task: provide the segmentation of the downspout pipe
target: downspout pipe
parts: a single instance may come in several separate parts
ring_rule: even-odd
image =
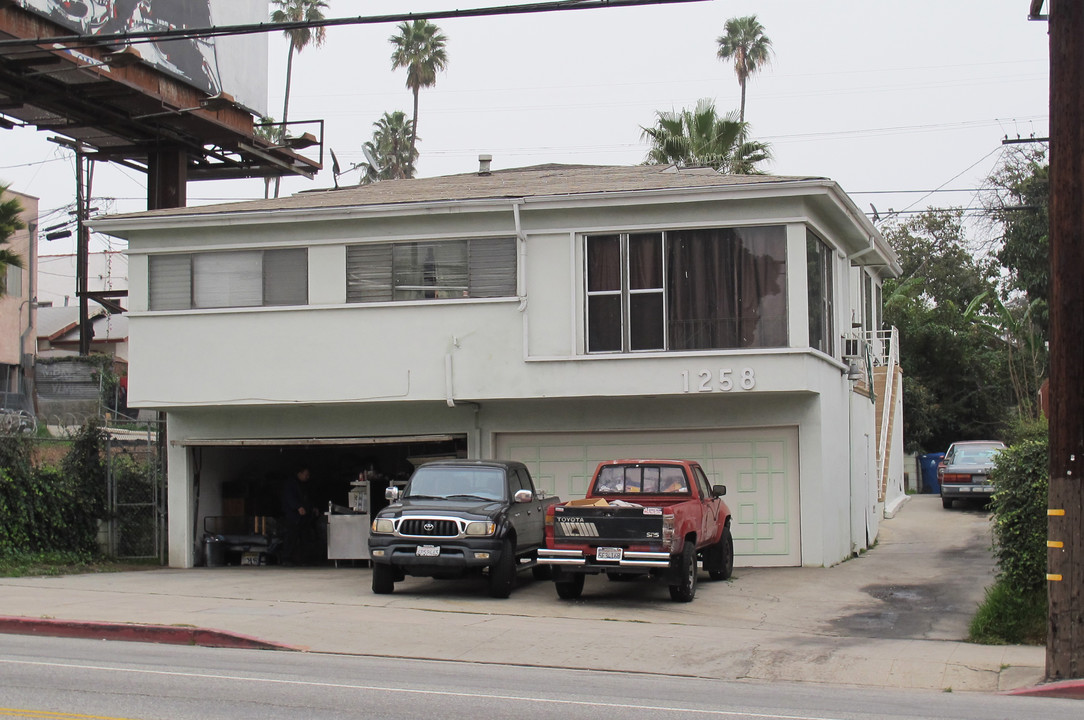
[[[526,311],[527,303],[527,277],[525,269],[527,251],[526,247],[526,236],[522,228],[520,209],[523,200],[513,202],[512,207],[514,219],[515,232],[517,240],[517,282],[520,302],[518,308],[520,312]]]

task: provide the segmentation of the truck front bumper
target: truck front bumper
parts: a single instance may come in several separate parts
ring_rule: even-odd
[[[386,536],[372,535],[369,540],[370,560],[376,563],[389,564],[407,574],[419,576],[452,575],[474,569],[480,569],[492,565],[500,559],[502,544],[500,539],[489,537],[472,539],[468,542],[463,540],[442,541],[438,537],[427,543],[412,541],[390,535]],[[435,553],[431,548],[437,548]]]

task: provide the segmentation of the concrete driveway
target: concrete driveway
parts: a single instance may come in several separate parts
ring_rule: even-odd
[[[314,651],[662,673],[736,679],[807,681],[889,687],[995,691],[1033,685],[1042,678],[1046,652],[1042,647],[984,646],[965,643],[968,622],[993,577],[988,513],[977,509],[943,510],[937,496],[914,496],[893,519],[882,522],[879,543],[864,555],[831,568],[736,569],[732,581],[712,583],[703,575],[694,603],[671,603],[666,587],[645,581],[615,582],[589,576],[582,599],[559,601],[550,582],[533,582],[525,572],[509,601],[489,598],[482,580],[442,581],[412,578],[397,584],[394,595],[371,595],[368,568],[207,568],[41,578],[0,578],[0,616],[211,628]]]

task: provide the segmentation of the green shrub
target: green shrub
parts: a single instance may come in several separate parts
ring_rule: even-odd
[[[1049,460],[1048,440],[1043,437],[1038,439],[1025,439],[999,453],[992,479],[995,489],[990,506],[993,518],[994,551],[998,567],[998,579],[1017,592],[1024,593],[1045,589],[1047,557],[1046,549]]]
[[[0,436],[0,565],[25,565],[25,557],[50,557],[53,552],[82,558],[97,553],[97,521],[105,515],[106,479],[101,453],[104,436],[100,428],[95,425],[83,428],[60,467],[35,467],[32,462],[33,439],[25,436]]]
[[[1011,430],[1015,442],[997,456],[996,466],[991,476],[995,489],[990,505],[993,521],[994,552],[997,564],[997,582],[986,591],[984,601],[970,624],[969,640],[989,644],[1044,644],[1047,626],[1046,546],[1049,461],[1049,448],[1045,423],[1019,423]]]
[[[1027,592],[1020,592],[1001,579],[986,591],[985,599],[969,625],[969,641],[985,644],[1045,644],[1047,629],[1047,595],[1045,587]]]

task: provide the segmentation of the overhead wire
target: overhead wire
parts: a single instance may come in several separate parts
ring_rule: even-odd
[[[694,3],[708,0],[556,0],[549,2],[439,11],[413,12],[342,18],[327,18],[282,22],[267,22],[214,26],[202,28],[182,28],[88,35],[82,34],[0,40],[0,49],[30,47],[46,44],[64,44],[71,48],[94,47],[104,44],[136,44],[176,40],[284,32],[292,30],[406,22],[422,19],[437,20],[504,15],[516,15],[637,6]]]

